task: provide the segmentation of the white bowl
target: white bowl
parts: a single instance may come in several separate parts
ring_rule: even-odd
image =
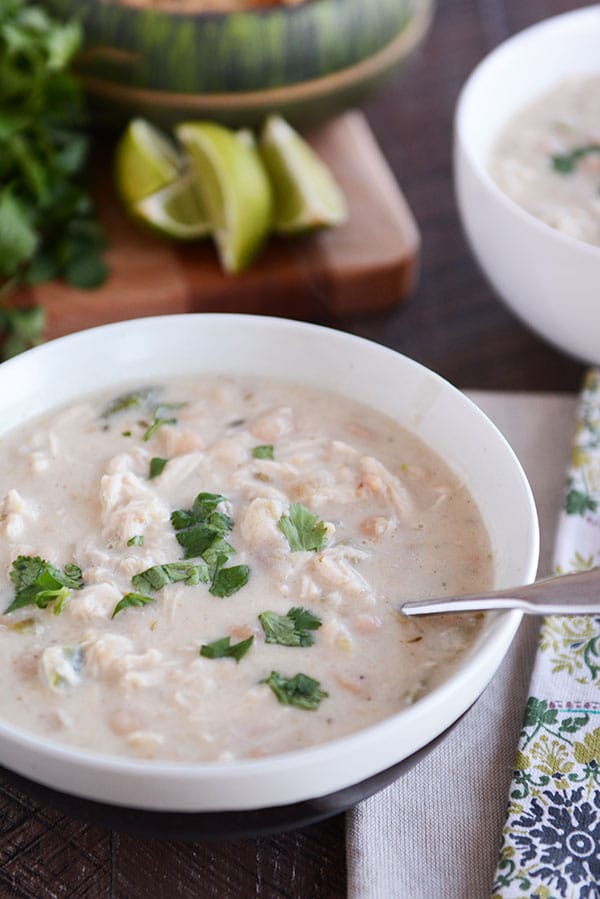
[[[588,362],[600,363],[600,249],[561,233],[533,217],[500,190],[489,175],[488,164],[491,148],[500,130],[516,112],[570,76],[586,76],[600,73],[600,6],[596,5],[543,21],[508,40],[486,57],[471,74],[460,95],[455,118],[455,184],[459,210],[467,236],[478,262],[495,289],[513,311],[534,330],[561,349]]]
[[[492,541],[497,588],[531,581],[535,577],[538,553],[538,527],[531,491],[517,459],[497,429],[471,401],[432,372],[393,351],[349,335],[320,327],[273,318],[225,315],[179,315],[130,321],[74,334],[34,349],[0,366],[0,420],[2,433],[27,419],[93,391],[137,379],[151,380],[206,372],[268,376],[332,390],[372,406],[407,426],[440,454],[467,485],[479,507]],[[410,708],[353,735],[312,748],[258,760],[194,764],[130,760],[67,747],[24,732],[6,722],[0,722],[0,764],[28,778],[67,794],[135,809],[196,813],[252,810],[285,806],[328,796],[389,769],[427,745],[459,718],[487,685],[507,650],[520,621],[520,612],[489,615],[482,634],[456,673],[445,683]]]

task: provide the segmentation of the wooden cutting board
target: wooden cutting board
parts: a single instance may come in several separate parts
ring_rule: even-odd
[[[61,282],[50,282],[32,288],[19,300],[43,304],[47,312],[46,339],[104,323],[136,317],[169,313],[218,311],[269,314],[302,319],[333,317],[383,310],[401,302],[411,292],[416,278],[420,238],[414,218],[362,114],[350,111],[308,136],[312,144],[333,170],[346,195],[350,211],[349,222],[340,228],[300,237],[271,239],[264,253],[250,270],[234,277],[222,274],[211,241],[188,245],[171,243],[139,229],[124,213],[111,185],[110,170],[101,181],[97,195],[99,212],[111,245],[107,255],[112,275],[102,287],[93,291],[76,290]]]

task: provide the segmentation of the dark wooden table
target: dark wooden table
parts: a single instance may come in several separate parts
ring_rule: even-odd
[[[417,217],[424,240],[420,283],[411,301],[392,314],[336,324],[407,353],[461,387],[510,390],[577,390],[583,369],[580,364],[541,342],[506,310],[480,275],[462,236],[453,197],[451,173],[452,114],[459,89],[473,66],[493,47],[511,34],[545,17],[581,6],[570,0],[439,0],[435,24],[424,50],[409,71],[368,104],[367,111],[372,127]],[[224,899],[287,897],[344,897],[346,889],[344,823],[343,815],[298,832],[225,844],[189,844],[143,839],[77,821],[31,799],[7,782],[0,785],[0,897],[78,897],[132,899],[144,897],[218,897]]]

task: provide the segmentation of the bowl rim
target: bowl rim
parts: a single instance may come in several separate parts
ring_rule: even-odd
[[[219,92],[199,93],[164,91],[125,85],[118,85],[97,76],[83,75],[82,81],[86,89],[96,96],[126,104],[133,103],[164,110],[182,105],[191,110],[222,111],[223,106],[230,106],[240,112],[256,110],[266,105],[273,105],[315,101],[381,75],[404,56],[410,56],[424,38],[430,27],[433,17],[435,0],[419,0],[409,20],[389,42],[369,57],[329,74],[288,85],[243,92]]]
[[[469,164],[472,171],[497,203],[526,226],[535,231],[544,239],[553,241],[592,258],[600,255],[600,247],[565,233],[549,225],[525,209],[499,187],[492,177],[483,159],[475,152],[466,136],[469,108],[473,94],[478,88],[480,78],[502,58],[544,35],[561,29],[565,22],[588,18],[598,22],[600,2],[540,20],[506,39],[484,56],[471,72],[460,91],[455,108],[454,123],[454,164],[456,169],[460,153]],[[514,106],[513,113],[517,113],[526,103]],[[456,186],[459,180],[455,173],[454,181]],[[501,129],[501,125],[496,130],[496,137]]]
[[[255,778],[277,775],[280,779],[308,768],[313,774],[325,766],[341,768],[339,759],[361,758],[361,777],[367,777],[384,768],[375,761],[377,747],[388,746],[398,734],[398,721],[407,729],[430,717],[448,699],[467,690],[469,700],[462,711],[476,698],[468,688],[473,678],[484,677],[487,684],[505,655],[522,618],[522,612],[514,611],[493,616],[484,644],[472,646],[458,670],[418,702],[370,726],[334,740],[290,752],[230,762],[177,762],[134,759],[71,746],[40,736],[5,721],[0,721],[0,761],[19,773],[52,787],[56,785],[42,769],[44,761],[51,761],[55,770],[72,772],[74,782],[55,787],[71,794],[127,806],[168,811],[207,811],[261,807],[255,795],[236,797],[234,805],[209,800],[198,809],[197,789],[203,784],[227,784],[231,792]],[[137,331],[139,342],[155,331],[162,339],[168,328],[181,328],[187,337],[196,323],[239,329],[244,327],[280,337],[290,332],[321,336],[332,350],[341,346],[390,359],[390,364],[412,370],[449,396],[483,426],[502,451],[513,474],[529,517],[528,528],[529,545],[524,557],[522,579],[527,582],[535,577],[539,551],[539,530],[533,496],[521,464],[500,431],[474,402],[438,374],[405,355],[355,335],[317,325],[274,317],[220,313],[189,313],[177,315],[157,316],[114,323],[71,334],[37,347],[4,363],[0,368],[0,381],[20,376],[18,372],[44,363],[44,357],[68,357],[72,346],[97,346],[119,334],[124,338]],[[337,770],[334,784],[293,783],[278,803],[270,797],[266,805],[284,804],[326,794],[356,782],[356,777]],[[141,784],[157,776],[160,782],[148,800],[141,794]],[[90,780],[101,774],[101,792],[90,791]],[[420,747],[394,756],[393,764],[409,756]],[[30,752],[35,774],[20,759]],[[105,793],[105,778],[116,778],[111,793]],[[122,797],[121,787],[134,780],[130,793]],[[10,750],[12,763],[5,762],[6,747]],[[46,404],[45,412],[63,403]],[[183,790],[193,782],[197,792]],[[8,430],[20,426],[20,422],[8,425]],[[176,800],[167,792],[176,788]],[[161,785],[165,796],[156,794]]]

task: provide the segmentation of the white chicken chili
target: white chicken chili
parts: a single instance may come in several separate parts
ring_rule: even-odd
[[[299,386],[256,379],[203,376],[156,385],[129,385],[118,395],[92,396],[3,436],[0,451],[0,591],[1,717],[29,730],[75,746],[134,757],[194,761],[258,757],[320,743],[353,732],[398,711],[446,679],[479,632],[482,616],[453,615],[412,620],[397,612],[402,599],[490,588],[494,577],[489,540],[475,504],[466,489],[435,454],[390,418],[339,396]]]
[[[600,75],[586,78],[573,78],[562,83],[517,113],[502,130],[493,148],[490,160],[490,173],[501,189],[527,211],[548,225],[577,239],[600,246],[600,121],[598,114],[600,99]]]

